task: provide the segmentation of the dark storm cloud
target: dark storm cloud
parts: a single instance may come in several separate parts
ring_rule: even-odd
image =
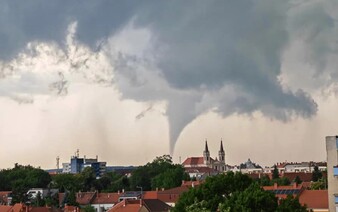
[[[199,1],[81,1],[37,1],[24,2],[13,0],[0,2],[0,56],[4,59],[10,59],[30,41],[53,41],[62,45],[67,27],[73,21],[77,22],[77,39],[95,50],[99,42],[113,36],[132,21],[135,28],[146,28],[153,34],[151,44],[156,58],[155,65],[158,70],[158,76],[174,91],[168,91],[168,88],[159,89],[157,83],[130,83],[126,85],[117,81],[124,96],[142,101],[157,99],[167,100],[168,104],[167,112],[170,128],[171,152],[176,140],[185,126],[202,113],[216,107],[215,111],[225,116],[235,113],[244,114],[260,111],[265,115],[274,119],[287,120],[294,115],[307,118],[313,116],[317,110],[317,105],[308,94],[300,89],[296,92],[282,86],[278,78],[281,73],[281,58],[284,50],[289,43],[290,35],[287,29],[288,11],[292,5],[287,1],[273,0]],[[138,74],[135,70],[124,67],[117,67],[116,75],[135,80]],[[161,50],[158,56],[156,50]]]

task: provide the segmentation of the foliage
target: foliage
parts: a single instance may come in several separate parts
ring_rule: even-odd
[[[63,203],[66,203],[68,205],[75,206],[79,206],[79,205],[76,201],[76,192],[74,191],[70,191],[69,193],[67,192],[65,193],[66,197],[65,198],[65,202]]]
[[[198,203],[196,198],[195,201],[195,203],[191,205],[186,207],[186,211],[189,212],[212,212],[206,208],[207,206],[207,202],[204,200],[203,200],[199,202]]]
[[[280,203],[277,209],[277,212],[306,212],[307,210],[306,206],[302,206],[299,202],[299,201],[298,197],[293,197],[292,195],[288,195],[287,198],[283,199],[280,200]]]
[[[26,192],[31,188],[47,188],[51,181],[51,178],[49,174],[43,170],[39,168],[35,168],[31,166],[24,166],[16,164],[13,169],[6,169],[0,171],[0,190],[11,190],[13,193],[13,198],[12,202],[14,203],[23,202],[27,202]]]
[[[281,186],[283,186],[290,185],[291,183],[289,179],[285,177],[280,178],[274,179],[270,182],[272,182],[271,186],[272,185],[275,183],[276,183]]]
[[[145,190],[149,190],[159,188],[170,188],[179,186],[183,180],[189,179],[187,174],[185,173],[182,166],[173,164],[172,159],[170,155],[162,155],[164,156],[157,157],[150,163],[139,167],[132,172],[132,175],[129,180],[131,190],[137,190],[137,187],[141,187]]]
[[[60,192],[71,191],[78,191],[82,190],[82,186],[83,184],[81,175],[76,174],[76,175],[68,173],[64,173],[66,174],[62,174],[54,175],[52,179],[53,179],[53,182],[52,187],[54,188],[58,188]]]
[[[313,190],[320,190],[327,189],[328,185],[327,184],[327,180],[324,178],[319,179],[318,181],[314,182],[311,183],[310,189]]]
[[[252,184],[252,179],[247,175],[245,175],[239,172],[234,173],[232,172],[228,172],[225,174],[220,174],[212,177],[208,177],[204,183],[198,187],[190,190],[182,194],[175,206],[174,211],[184,211],[189,206],[197,202],[206,201],[205,206],[212,211],[216,211],[219,204],[225,200],[231,194],[236,191],[243,191]]]
[[[197,211],[195,212],[215,211],[225,212],[238,211],[293,211],[293,207],[302,209],[306,207],[300,207],[297,203],[298,199],[288,199],[282,202],[281,206],[278,206],[278,201],[273,192],[262,190],[260,183],[273,183],[274,181],[267,178],[262,177],[263,181],[254,181],[247,175],[238,172],[234,173],[230,171],[225,174],[221,174],[207,178],[205,182],[197,187],[193,188],[181,195],[173,210],[174,211]],[[275,179],[275,181],[281,180],[282,179]]]
[[[278,169],[276,165],[274,165],[274,168],[272,172],[272,179],[278,179],[279,177],[279,173]]]
[[[45,205],[45,201],[42,197],[40,192],[38,192],[36,198],[35,197],[32,201],[32,205],[36,207],[41,207]]]
[[[91,191],[95,190],[94,185],[96,183],[94,183],[96,179],[96,175],[94,169],[91,167],[85,167],[80,174],[80,175],[82,179],[82,183],[83,183],[82,187],[84,191]]]
[[[322,173],[319,169],[317,165],[316,167],[315,165],[314,170],[312,173],[312,180],[313,182],[317,182],[318,180],[322,178]]]
[[[95,212],[96,211],[95,208],[89,205],[86,206],[82,208],[81,207],[81,211],[86,212]]]
[[[293,181],[295,183],[297,183],[297,185],[302,183],[302,182],[299,176],[297,175]]]
[[[255,212],[256,211],[275,211],[278,205],[277,200],[274,194],[271,192],[264,191],[257,183],[253,183],[246,189],[243,192],[239,191],[234,192],[224,203],[225,204],[221,204],[220,209],[221,211],[228,210],[232,212],[241,211],[251,211]]]
[[[270,180],[270,178],[266,175],[265,174],[262,178],[258,179],[257,178],[257,183],[258,181],[259,185],[264,186],[270,186],[275,184],[273,183],[276,183],[281,186],[290,185],[290,183],[291,183],[289,179],[285,177],[277,178]]]
[[[173,165],[175,166],[170,169],[169,169],[164,172],[159,174],[153,178],[152,178],[151,182],[151,186],[153,190],[157,188],[162,188],[167,189],[179,186],[181,184],[182,180],[186,180],[188,179],[188,175],[184,172],[184,168],[180,165]]]

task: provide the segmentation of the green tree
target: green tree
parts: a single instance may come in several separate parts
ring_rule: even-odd
[[[322,173],[319,169],[317,165],[316,167],[315,165],[314,170],[312,173],[312,180],[313,182],[317,182],[318,180],[322,178]]]
[[[152,178],[151,182],[151,186],[154,191],[157,188],[162,188],[167,189],[180,186],[182,182],[182,180],[188,180],[189,178],[189,176],[185,173],[184,168],[180,165],[173,165],[176,166],[172,168],[167,170],[164,172],[159,174],[153,178]]]
[[[302,182],[299,176],[297,175],[293,181],[293,182],[297,184],[297,185],[302,183]]]
[[[95,208],[90,205],[88,205],[86,206],[82,208],[81,207],[81,211],[86,212],[95,212],[96,211]]]
[[[55,188],[59,189],[60,192],[73,191],[78,191],[83,190],[83,178],[78,174],[72,174],[66,173],[64,174],[60,174],[54,175],[52,179],[53,179],[52,187]]]
[[[172,160],[170,155],[162,155],[164,156],[157,157],[150,163],[139,167],[132,172],[132,175],[129,180],[131,190],[135,190],[141,186],[145,190],[149,190],[154,189],[157,187],[173,188],[171,187],[179,186],[182,180],[188,179],[186,174],[184,174],[182,166],[173,164]],[[171,179],[174,177],[176,179]]]
[[[232,194],[229,198],[225,200],[224,204],[221,204],[220,209],[222,211],[227,210],[232,212],[243,211],[261,212],[263,211],[270,212],[276,211],[277,205],[278,207],[276,196],[271,192],[265,191],[256,183],[252,183],[248,188],[243,191],[237,191]]]
[[[283,186],[292,184],[291,183],[289,179],[285,177],[280,177],[282,178],[277,178],[272,180],[272,184],[277,183],[277,184]]]
[[[287,198],[283,199],[280,200],[280,203],[277,209],[277,212],[306,212],[307,210],[306,206],[302,206],[299,202],[299,201],[298,197],[293,197],[292,195],[288,195]]]
[[[74,191],[69,191],[71,192],[66,192],[65,195],[66,195],[65,199],[65,203],[68,205],[75,206],[79,206],[78,202],[76,200],[76,192]]]
[[[204,200],[203,200],[199,202],[198,203],[196,198],[195,201],[195,203],[186,207],[186,212],[211,212],[211,210],[207,209],[207,202]]]
[[[26,202],[27,200],[26,192],[31,188],[47,188],[51,181],[51,178],[49,174],[43,170],[39,168],[35,168],[31,166],[24,166],[17,164],[15,164],[14,168],[10,169],[0,170],[0,190],[11,190],[13,194],[13,198],[12,202],[15,203],[22,202]]]
[[[90,191],[94,190],[94,183],[96,179],[96,175],[94,169],[91,167],[87,167],[85,168],[84,168],[80,174],[80,175],[82,178],[83,186],[82,186],[84,191]]]
[[[272,179],[278,179],[279,177],[279,173],[278,169],[276,165],[274,165],[274,168],[272,172]]]
[[[40,192],[38,192],[35,198],[32,199],[32,205],[36,207],[40,207],[45,205],[45,201],[42,197]]]
[[[189,206],[194,204],[197,202],[206,201],[205,204],[207,210],[216,211],[219,204],[223,202],[233,193],[237,191],[243,191],[250,186],[253,181],[250,177],[239,172],[234,173],[232,172],[228,172],[225,174],[221,174],[207,178],[205,182],[196,188],[192,188],[188,191],[182,194],[179,199],[175,206],[174,211],[185,211]]]

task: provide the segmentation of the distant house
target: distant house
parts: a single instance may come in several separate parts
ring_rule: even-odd
[[[74,210],[63,210],[55,208],[45,207],[36,207],[28,206],[24,204],[20,203],[18,203],[12,206],[4,205],[0,205],[0,212],[60,212],[64,211],[67,212],[74,211],[78,211],[80,210],[76,207],[71,208]]]
[[[12,201],[12,196],[11,198],[12,192],[10,191],[0,191],[0,205],[10,205]]]
[[[278,186],[276,182],[273,186],[263,186],[264,190],[273,192],[278,199],[283,199],[287,197],[289,195],[293,195],[294,197],[298,196],[299,197],[299,201],[301,204],[306,206],[310,211],[317,212],[327,212],[329,211],[328,207],[328,190],[307,190],[307,185],[303,183],[298,185],[295,182],[293,185],[287,186]]]
[[[253,173],[263,173],[263,168],[259,165],[255,163],[253,163],[250,159],[250,157],[247,161],[239,165],[239,168],[242,173],[252,174]]]
[[[171,208],[171,207],[162,201],[157,199],[141,199],[137,200],[125,199],[117,204],[107,212],[169,212]]]

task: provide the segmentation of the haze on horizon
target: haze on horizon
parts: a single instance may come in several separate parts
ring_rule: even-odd
[[[249,159],[264,166],[284,161],[326,161],[325,136],[337,134],[338,114],[337,82],[338,76],[338,2],[334,0],[280,0],[194,1],[151,1],[147,0],[85,1],[81,4],[75,0],[21,2],[17,0],[0,1],[0,168],[11,168],[15,163],[52,168],[56,166],[55,157],[60,156],[60,162],[67,162],[78,148],[81,156],[94,157],[98,155],[100,160],[107,161],[109,165],[140,165],[153,160],[157,156],[171,153],[175,162],[190,156],[201,156],[207,138],[212,157],[216,156],[222,138],[226,153],[225,161],[233,166]]]

